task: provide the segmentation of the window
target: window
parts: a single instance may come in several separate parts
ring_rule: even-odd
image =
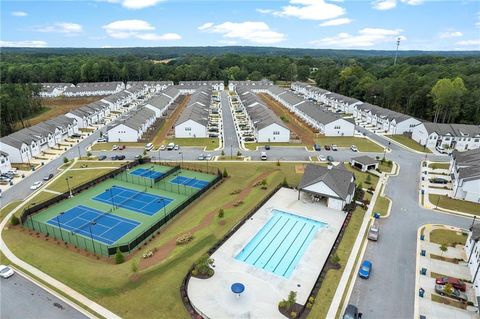
[[[479,142],[480,140],[480,139],[476,138],[475,140],[474,138],[474,142]]]
[[[280,135],[280,132],[278,131],[273,131],[273,135]]]
[[[335,126],[334,129],[341,129],[341,126]]]
[[[191,127],[185,127],[185,131],[191,131]]]

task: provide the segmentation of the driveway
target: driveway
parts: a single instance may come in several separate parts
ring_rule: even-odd
[[[224,145],[225,149],[231,150],[230,149],[231,146],[233,151],[236,154],[239,148],[238,140],[232,115],[229,103],[228,95],[229,94],[222,90],[221,95],[222,119],[223,123]]]

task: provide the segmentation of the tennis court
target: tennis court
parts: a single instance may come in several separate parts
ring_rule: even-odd
[[[89,238],[93,237],[93,239],[104,244],[111,245],[127,234],[141,223],[129,219],[107,213],[88,207],[81,205],[71,208],[71,209],[48,220],[47,223],[56,227],[60,226],[63,230],[67,230],[72,232],[72,234],[78,234]]]
[[[133,171],[132,170],[129,174],[143,177],[153,179],[157,179],[165,174],[161,172],[153,170],[153,169],[138,168]]]
[[[171,180],[170,183],[184,185],[195,188],[199,189],[203,189],[205,187],[209,184],[209,182],[195,178],[190,178],[182,176],[178,176]]]
[[[146,193],[146,188],[143,192],[119,186],[112,186],[102,193],[94,197],[93,199],[110,205],[114,208],[120,207],[151,216],[155,214],[173,201],[173,199],[166,197]]]

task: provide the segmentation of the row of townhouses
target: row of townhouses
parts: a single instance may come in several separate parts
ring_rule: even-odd
[[[351,114],[357,124],[369,126],[375,131],[379,131],[388,134],[409,134],[413,140],[430,149],[434,149],[438,147],[463,151],[472,149],[476,149],[480,147],[480,125],[453,124],[433,123],[420,120],[411,116],[398,112],[383,108],[379,106],[364,102],[303,83],[299,82],[295,82],[290,86],[293,91],[304,96],[308,100],[316,101],[326,105],[333,113],[344,113]]]
[[[480,148],[463,152],[454,151],[451,158],[450,167],[453,189],[453,197],[478,203],[480,202]]]
[[[209,117],[212,95],[212,89],[209,87],[202,87],[195,92],[191,97],[186,107],[175,123],[175,138],[205,138],[209,136],[208,131]]]

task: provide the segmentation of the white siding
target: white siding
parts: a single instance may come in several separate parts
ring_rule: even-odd
[[[137,142],[139,137],[139,132],[123,124],[120,124],[110,129],[109,129],[107,133],[109,142]]]
[[[257,141],[260,142],[289,142],[290,140],[290,131],[282,126],[279,125],[274,123],[266,127],[259,130],[258,129],[257,136]]]
[[[5,156],[2,154],[0,154],[0,172],[3,173],[4,173],[12,169],[9,158],[9,156]]]
[[[205,126],[190,119],[176,126],[175,127],[175,137],[178,138],[203,138],[208,137],[208,134],[207,129]]]
[[[325,136],[354,136],[355,126],[354,124],[343,119],[339,119],[335,121],[330,123],[329,123],[324,126],[324,132]]]

